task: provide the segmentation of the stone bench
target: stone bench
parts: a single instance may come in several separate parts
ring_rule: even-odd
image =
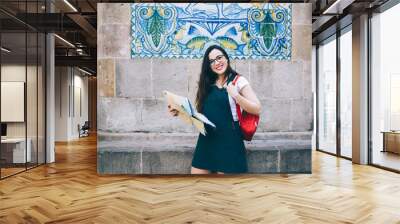
[[[186,174],[190,173],[191,162],[198,135],[190,133],[131,133],[127,134],[98,132],[98,158],[97,165],[99,174]],[[311,173],[311,132],[272,132],[270,133],[257,133],[251,142],[246,142],[249,172],[252,173]]]

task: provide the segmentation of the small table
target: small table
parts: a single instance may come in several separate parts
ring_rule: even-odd
[[[5,159],[7,163],[20,163],[31,162],[31,139],[27,137],[27,149],[25,154],[25,138],[7,138],[5,139],[1,139],[2,150],[1,154],[3,158],[1,159]]]
[[[381,152],[390,152],[398,154],[400,154],[400,131],[384,131],[380,133],[383,133],[383,151]]]

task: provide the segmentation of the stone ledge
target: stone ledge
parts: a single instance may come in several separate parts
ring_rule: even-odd
[[[190,173],[191,162],[197,138],[196,134],[166,133],[137,133],[121,134],[99,133],[98,156],[98,174],[186,174]],[[246,143],[249,173],[311,173],[311,135],[308,133],[262,133],[255,137],[255,140]],[[309,136],[308,140],[305,138]]]
[[[179,144],[186,143],[196,143],[198,137],[198,133],[176,133],[156,132],[146,133],[142,132],[126,133],[116,133],[104,132],[98,131],[98,143],[102,144],[108,142],[129,142],[129,145],[139,143],[141,144],[148,141],[153,142],[163,142],[174,143],[178,142]],[[304,140],[311,141],[312,132],[264,132],[262,133],[256,133],[251,142],[245,141],[246,145],[250,145],[259,140],[285,140],[283,141],[292,140],[296,141],[299,140]]]

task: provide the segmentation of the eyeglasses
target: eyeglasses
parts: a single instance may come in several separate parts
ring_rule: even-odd
[[[209,61],[210,65],[213,66],[217,60],[219,62],[224,58],[226,57],[224,55],[220,55],[216,57],[216,58]]]

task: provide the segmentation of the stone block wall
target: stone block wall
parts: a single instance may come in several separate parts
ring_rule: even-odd
[[[98,149],[98,173],[189,173],[191,158],[198,134],[194,128],[175,118],[169,116],[162,94],[163,89],[182,95],[187,96],[194,102],[201,65],[201,59],[130,58],[130,51],[130,3],[100,3],[98,7]],[[233,68],[247,78],[262,103],[262,111],[260,123],[255,141],[247,143],[249,151],[249,167],[251,172],[311,172],[311,135],[313,124],[313,103],[311,73],[311,4],[292,4],[292,59],[288,61],[242,60],[232,60]]]

